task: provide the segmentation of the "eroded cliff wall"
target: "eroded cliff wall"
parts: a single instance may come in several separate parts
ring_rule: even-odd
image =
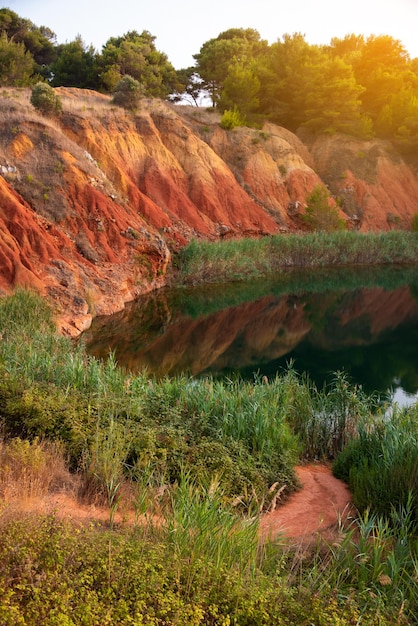
[[[285,129],[268,123],[261,130],[245,128],[223,131],[217,113],[192,107],[175,106],[156,100],[144,101],[135,115],[113,106],[109,97],[94,92],[74,89],[59,89],[64,112],[56,122],[38,115],[30,104],[30,90],[5,90],[0,97],[0,294],[5,294],[18,285],[31,285],[54,300],[63,332],[77,334],[88,326],[93,315],[112,313],[140,294],[163,285],[172,252],[194,237],[208,238],[257,236],[298,231],[304,227],[301,218],[309,192],[319,183],[326,183],[349,227],[367,231],[410,227],[413,215],[418,212],[418,176],[393,150],[389,144],[381,141],[360,142],[346,137],[322,137],[303,141]]]

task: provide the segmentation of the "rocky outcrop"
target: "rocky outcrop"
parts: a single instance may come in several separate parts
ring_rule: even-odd
[[[337,199],[346,216],[354,220],[362,231],[401,229],[410,229],[412,220],[418,209],[417,185],[418,181],[417,173],[399,156],[390,143],[382,140],[362,141],[346,136],[330,137],[323,136],[315,139],[310,147],[317,172]]]
[[[164,284],[172,253],[193,238],[255,237],[300,230],[307,195],[321,182],[327,184],[336,204],[351,227],[363,230],[409,228],[414,214],[418,212],[418,176],[384,141],[361,142],[345,137],[300,138],[281,127],[267,123],[261,130],[245,128],[223,131],[217,113],[203,109],[171,105],[157,100],[143,101],[136,115],[113,106],[109,97],[88,90],[58,89],[64,106],[61,117],[54,121],[38,115],[30,104],[30,90],[9,90],[0,96],[0,291],[5,294],[18,285],[30,285],[54,300],[63,331],[75,335],[87,327],[95,314],[108,314],[123,308],[125,302]]]

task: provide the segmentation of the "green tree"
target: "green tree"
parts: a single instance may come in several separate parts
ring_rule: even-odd
[[[334,133],[338,131],[351,134],[366,135],[370,132],[370,126],[362,117],[360,96],[365,89],[356,83],[352,67],[339,57],[332,58],[324,52],[318,59],[316,63],[310,66],[309,81],[306,87],[305,113],[306,121],[302,124],[318,132]]]
[[[310,194],[306,198],[307,204],[305,213],[302,218],[308,228],[313,231],[317,231],[328,232],[346,230],[346,224],[343,218],[341,218],[337,210],[329,204],[330,200],[328,191],[326,187],[322,185],[317,185]]]
[[[402,89],[405,84],[412,79],[412,73],[409,66],[409,59],[407,51],[400,42],[387,35],[383,35],[378,37],[374,36],[369,37],[361,48],[360,53],[352,62],[356,82],[364,88],[361,98],[363,111],[375,122],[379,117],[384,107],[390,104],[393,96]]]
[[[29,85],[34,71],[35,65],[33,57],[25,48],[24,43],[16,43],[9,39],[6,32],[4,30],[0,36],[0,86],[22,86]]]
[[[29,20],[21,17],[13,11],[7,8],[4,8],[0,10],[0,32],[5,32],[8,38],[15,43],[23,43],[26,51],[30,52],[35,61],[36,67],[36,72],[43,73],[44,69],[56,58],[56,48],[55,44],[56,38],[55,34],[52,30],[45,26],[38,27]]]
[[[196,72],[196,68],[192,66],[187,68],[176,70],[176,83],[174,86],[173,92],[170,96],[170,101],[175,102],[186,101],[198,106],[200,98],[202,94],[202,80]]]
[[[237,61],[230,65],[228,73],[224,81],[219,100],[219,108],[224,110],[237,109],[243,119],[248,119],[251,114],[258,110],[259,104],[258,94],[260,87],[260,81],[251,68],[246,66],[243,62]]]
[[[268,116],[273,121],[295,131],[306,119],[306,98],[307,88],[312,82],[312,68],[316,66],[322,53],[319,47],[308,44],[302,34],[296,33],[292,35],[285,34],[282,39],[271,45],[264,63],[258,65],[258,75],[260,82],[260,112]]]
[[[400,42],[386,35],[370,37],[366,40],[363,36],[348,35],[343,40],[333,39],[329,48],[330,55],[334,58],[339,56],[352,66],[357,84],[363,88],[363,92],[360,96],[362,109],[372,122],[377,135],[391,139],[398,138],[401,144],[406,147],[409,143],[414,144],[416,134],[418,85],[418,65],[415,60],[410,61],[407,52]]]
[[[176,90],[178,83],[177,75],[175,70],[164,53],[157,51],[155,44],[155,37],[145,30],[140,34],[135,31],[131,31],[120,37],[113,37],[108,40],[103,48],[99,59],[100,69],[100,77],[102,86],[109,91],[113,91],[116,85],[124,75],[128,75],[141,83],[145,95],[164,98],[168,97],[170,93]]]
[[[379,136],[390,138],[395,137],[401,127],[410,125],[418,120],[418,89],[410,86],[402,85],[397,92],[392,95],[389,101],[382,108],[375,122],[376,130]]]
[[[365,43],[365,39],[363,35],[348,34],[343,39],[337,38],[332,38],[329,46],[325,47],[330,57],[333,58],[339,57],[352,66],[361,56],[361,52]]]
[[[30,102],[35,108],[43,114],[49,116],[58,114],[62,109],[62,103],[60,97],[56,94],[51,86],[43,82],[39,82],[33,87]]]
[[[196,62],[196,71],[203,81],[203,87],[211,99],[214,107],[218,105],[225,86],[225,82],[232,68],[240,68],[247,71],[256,58],[267,51],[268,45],[265,40],[261,40],[258,32],[253,29],[238,29],[234,28],[221,33],[218,37],[210,40],[203,44],[198,54],[193,55]]]
[[[225,130],[231,130],[237,127],[245,125],[245,120],[242,116],[238,109],[236,108],[225,110],[221,118],[220,125]]]
[[[396,144],[401,151],[415,156],[418,152],[418,97],[416,92],[409,97],[403,108],[404,116],[396,130],[394,138]]]
[[[98,70],[97,63],[97,54],[92,46],[86,46],[79,35],[74,41],[58,46],[58,55],[56,61],[50,65],[52,77],[52,86],[59,86],[98,89],[99,84]]]

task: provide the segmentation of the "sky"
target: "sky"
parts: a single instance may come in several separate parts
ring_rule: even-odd
[[[193,55],[198,53],[204,43],[230,28],[255,28],[271,45],[285,34],[302,33],[310,44],[328,44],[333,37],[343,38],[347,34],[366,35],[388,35],[401,41],[412,58],[418,57],[418,0],[351,0],[345,3],[332,0],[209,0],[198,2],[194,0],[0,0],[0,8],[8,7],[22,17],[28,18],[37,26],[46,25],[56,33],[58,43],[70,42],[79,34],[86,45],[92,44],[98,52],[109,38],[120,36],[131,30],[141,31],[146,30],[156,37],[155,44],[158,50],[164,52],[177,70],[194,64]]]

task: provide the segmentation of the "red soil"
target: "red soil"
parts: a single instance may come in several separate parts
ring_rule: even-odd
[[[339,521],[347,518],[352,508],[350,492],[346,484],[333,476],[330,467],[312,464],[295,468],[303,487],[276,509],[264,515],[261,520],[260,529],[260,536],[274,538],[281,535],[291,539],[310,539],[318,533],[332,536],[338,528]],[[21,503],[21,508],[27,511],[52,512],[62,519],[70,519],[76,522],[89,522],[94,521],[106,524],[109,520],[109,510],[105,507],[79,503],[74,496],[65,493],[51,494],[41,502],[34,500]],[[135,522],[134,512],[125,510],[116,512],[115,523],[130,524]]]
[[[263,536],[274,537],[282,533],[289,538],[304,537],[315,533],[334,529],[340,521],[347,517],[352,507],[350,491],[345,483],[333,476],[329,467],[321,465],[307,465],[296,468],[297,474],[302,485],[302,489],[289,498],[286,503],[264,516],[261,522],[261,532]]]

